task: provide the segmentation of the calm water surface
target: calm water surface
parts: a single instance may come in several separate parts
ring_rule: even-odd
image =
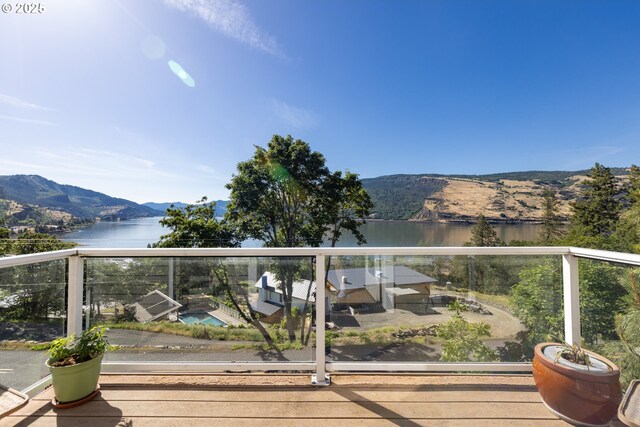
[[[367,240],[367,246],[460,246],[470,239],[472,225],[431,223],[400,221],[369,221],[361,229]],[[63,240],[73,241],[87,247],[138,248],[145,248],[149,244],[157,242],[160,236],[169,232],[159,224],[160,217],[153,217],[117,222],[102,222],[62,235]],[[535,224],[502,224],[493,226],[500,238],[505,241],[518,240],[535,240],[541,225]],[[356,242],[352,235],[345,234],[337,246],[355,246]],[[249,247],[259,247],[260,243],[256,241],[247,241],[242,246]]]

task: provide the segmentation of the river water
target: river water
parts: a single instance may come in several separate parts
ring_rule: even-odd
[[[367,246],[377,247],[402,246],[406,247],[419,246],[460,246],[470,239],[472,226],[467,224],[454,224],[399,221],[370,221],[363,225],[361,229],[367,241]],[[169,232],[159,224],[160,217],[154,217],[115,222],[101,222],[61,235],[62,240],[73,241],[85,247],[138,248],[145,248],[149,244],[157,242],[160,236]],[[500,224],[492,226],[503,241],[508,242],[512,240],[536,240],[541,225],[535,224]],[[349,234],[345,234],[337,246],[356,246],[356,240]],[[249,247],[257,247],[261,246],[259,241],[247,241],[242,246]]]

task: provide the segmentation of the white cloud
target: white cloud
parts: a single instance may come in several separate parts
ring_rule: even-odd
[[[21,108],[35,110],[41,110],[46,111],[50,110],[50,109],[21,99],[6,95],[0,93],[0,104],[10,105],[9,106]]]
[[[179,10],[190,12],[204,21],[216,30],[229,37],[264,52],[281,57],[285,56],[275,38],[259,28],[250,15],[247,7],[237,0],[165,0],[166,4]]]
[[[315,127],[319,121],[318,115],[312,111],[303,108],[292,106],[282,101],[274,100],[273,104],[274,106],[274,113],[279,117],[286,121],[290,125],[299,129]]]
[[[0,120],[14,121],[17,122],[24,123],[41,125],[48,126],[57,126],[57,124],[45,121],[24,118],[12,116],[0,115]]]

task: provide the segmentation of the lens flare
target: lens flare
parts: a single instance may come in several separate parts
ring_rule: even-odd
[[[181,65],[171,59],[168,63],[169,67],[174,74],[186,85],[190,87],[195,87],[195,80],[185,71]]]

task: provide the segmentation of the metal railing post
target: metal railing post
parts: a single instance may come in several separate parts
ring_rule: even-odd
[[[563,277],[563,290],[565,330],[565,341],[570,344],[579,344],[581,336],[579,294],[579,277],[578,258],[573,255],[562,255]]]
[[[68,272],[68,289],[67,312],[67,335],[80,335],[82,332],[83,284],[84,278],[84,258],[75,255],[69,257]]]
[[[330,385],[330,379],[326,373],[326,355],[325,332],[325,315],[326,311],[325,296],[325,281],[326,269],[325,264],[326,260],[324,255],[315,255],[315,272],[316,294],[315,298],[316,312],[316,317],[315,321],[316,325],[316,373],[312,375],[312,385]]]

